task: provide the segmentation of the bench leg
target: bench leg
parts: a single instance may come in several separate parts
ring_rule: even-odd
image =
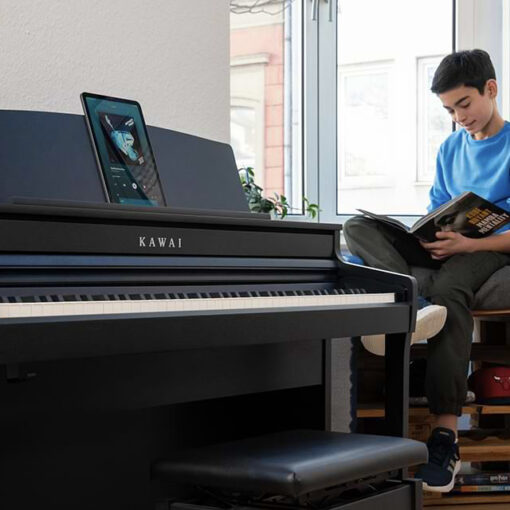
[[[325,430],[339,432],[354,432],[356,427],[356,386],[355,381],[356,373],[355,369],[356,351],[356,345],[352,338],[337,338],[324,340],[324,372],[325,416]]]

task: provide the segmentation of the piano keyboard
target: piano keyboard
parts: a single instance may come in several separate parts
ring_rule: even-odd
[[[369,293],[357,291],[359,293],[346,293],[340,290],[323,290],[308,291],[233,292],[152,294],[132,295],[119,300],[119,296],[80,296],[60,296],[58,301],[51,301],[45,297],[26,297],[16,298],[16,302],[0,302],[0,318],[91,315],[112,314],[217,310],[232,310],[278,308],[295,308],[390,303],[395,302],[395,293]]]

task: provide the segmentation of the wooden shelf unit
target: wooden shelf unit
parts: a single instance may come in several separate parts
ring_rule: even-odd
[[[510,365],[510,309],[506,310],[473,311],[472,315],[477,322],[478,342],[472,344],[471,355],[471,360],[477,362],[485,362]],[[431,507],[443,510],[445,506],[467,505],[474,510],[493,508],[497,509],[501,508],[510,509],[510,493],[483,493],[447,494],[424,492],[423,507]],[[474,435],[470,437],[460,437],[459,442],[461,460],[467,462],[500,461],[510,461],[510,439],[503,439],[489,435],[482,439],[477,439]],[[410,407],[409,412],[410,431],[418,436],[427,437],[433,424],[433,419],[427,407]],[[470,415],[474,418],[485,415],[510,415],[510,405],[491,405],[467,404],[462,409],[463,414]],[[380,404],[362,404],[358,406],[357,417],[361,419],[368,418],[384,418],[384,406]],[[416,344],[411,347],[411,359],[426,358],[426,344]]]
[[[486,505],[491,504],[506,503],[509,505],[504,508],[510,508],[510,494],[475,494],[455,495],[427,493],[424,493],[423,503],[424,507],[437,506],[441,508],[448,505],[483,505],[484,510]]]
[[[462,408],[462,413],[471,415],[482,414],[488,415],[489,414],[510,414],[510,405],[492,405],[468,404]],[[359,404],[357,412],[357,418],[384,418],[384,408],[382,404]],[[431,415],[427,407],[411,407],[409,410],[409,417],[425,417]]]

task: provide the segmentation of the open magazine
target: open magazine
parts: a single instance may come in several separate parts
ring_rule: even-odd
[[[376,214],[362,209],[358,209],[363,215],[413,235],[421,240],[429,242],[438,240],[434,234],[438,231],[452,231],[460,233],[468,237],[478,238],[487,236],[510,222],[510,214],[498,206],[471,192],[464,192],[421,218],[410,227],[396,219],[383,215]]]

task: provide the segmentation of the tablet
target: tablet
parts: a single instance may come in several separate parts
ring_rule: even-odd
[[[116,98],[88,93],[82,93],[81,98],[86,120],[107,200],[116,203],[139,206],[162,206],[166,205],[153,153],[148,136],[140,104],[136,101]]]

